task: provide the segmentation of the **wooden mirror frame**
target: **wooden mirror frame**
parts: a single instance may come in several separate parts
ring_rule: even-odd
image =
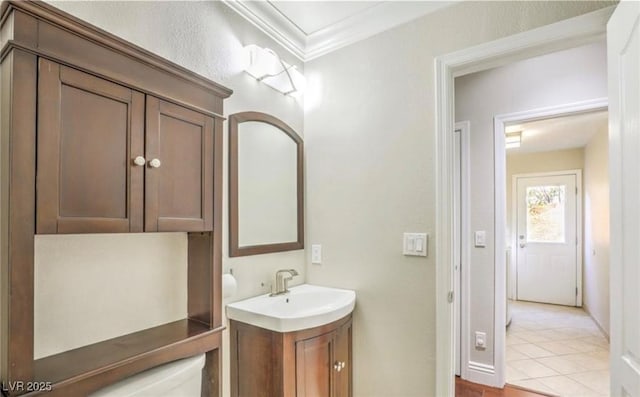
[[[245,256],[302,249],[304,248],[304,189],[303,166],[303,141],[295,131],[285,123],[277,118],[268,114],[250,111],[233,114],[229,118],[229,257]],[[297,147],[297,241],[245,246],[239,247],[238,176],[238,128],[240,123],[249,121],[266,123],[279,129],[294,141]]]

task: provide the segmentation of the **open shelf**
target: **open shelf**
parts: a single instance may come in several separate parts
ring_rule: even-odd
[[[52,382],[54,392],[62,393],[66,395],[73,390],[74,394],[95,390],[95,377],[100,376],[105,385],[136,373],[142,370],[174,360],[210,351],[212,347],[220,344],[220,329],[211,329],[206,325],[196,321],[184,319],[122,336],[86,346],[39,359],[34,361],[34,380],[38,382]]]

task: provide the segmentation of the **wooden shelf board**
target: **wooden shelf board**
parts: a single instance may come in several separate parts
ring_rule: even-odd
[[[42,382],[52,382],[54,389],[71,385],[108,372],[116,372],[114,378],[122,378],[166,362],[215,349],[221,329],[210,330],[208,326],[193,320],[184,319],[162,325],[90,345],[43,358],[34,361],[34,380]]]

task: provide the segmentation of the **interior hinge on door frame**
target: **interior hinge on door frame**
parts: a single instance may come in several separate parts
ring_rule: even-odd
[[[454,291],[449,291],[447,297],[448,302],[451,303],[453,302],[454,298]]]
[[[575,290],[575,295],[578,296],[578,287],[576,287]]]

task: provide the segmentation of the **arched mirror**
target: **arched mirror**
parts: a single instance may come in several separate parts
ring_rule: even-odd
[[[229,119],[229,204],[230,248],[229,255],[233,257],[302,249],[304,245],[303,194],[303,142],[296,132],[280,120],[270,115],[258,112],[244,112],[231,115]]]

